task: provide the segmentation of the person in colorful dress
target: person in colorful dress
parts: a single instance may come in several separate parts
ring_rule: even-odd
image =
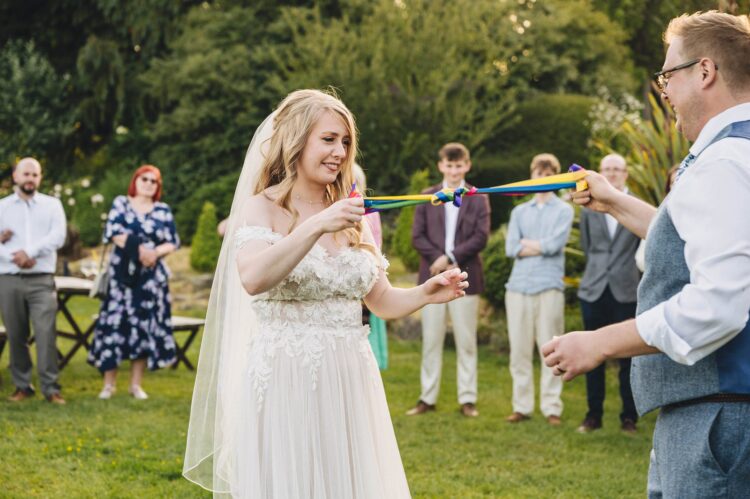
[[[387,330],[386,321],[372,313],[364,305],[363,312],[363,322],[369,325],[370,329],[370,333],[368,337],[373,353],[377,361],[380,370],[385,370],[388,366],[388,357]],[[379,212],[374,212],[366,215],[365,218],[372,233],[373,238],[378,249],[382,249],[382,241],[383,243],[381,216]],[[366,175],[360,165],[354,163],[353,168],[353,172],[358,190],[363,193],[367,193]]]
[[[98,398],[109,399],[115,392],[118,367],[123,360],[131,360],[130,394],[140,401],[149,397],[141,386],[145,367],[154,370],[171,365],[177,358],[171,323],[171,299],[168,285],[169,271],[162,258],[178,248],[180,244],[172,213],[168,205],[159,201],[162,191],[162,179],[159,169],[151,165],[144,165],[137,169],[130,182],[127,196],[118,196],[114,201],[106,222],[103,240],[114,245],[107,271],[110,279],[106,298],[102,302],[94,333],[94,337],[87,361],[103,372],[104,384]]]

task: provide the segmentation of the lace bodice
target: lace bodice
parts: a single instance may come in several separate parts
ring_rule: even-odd
[[[328,349],[345,348],[358,353],[364,362],[375,362],[366,339],[370,328],[362,326],[361,300],[375,284],[380,270],[387,268],[387,262],[381,255],[379,263],[371,252],[358,249],[346,249],[333,256],[325,249],[317,243],[287,277],[272,289],[255,297],[252,305],[259,322],[259,331],[251,340],[248,373],[257,397],[258,410],[262,408],[265,394],[273,372],[272,365],[280,351],[290,358],[299,359],[307,369],[314,390],[316,386],[324,352]],[[284,237],[268,228],[257,226],[244,226],[237,230],[234,237],[238,249],[251,240],[262,240],[273,244]]]
[[[315,244],[289,275],[272,289],[255,297],[254,307],[261,324],[290,326],[289,324],[331,326],[350,326],[361,325],[361,311],[359,303],[376,282],[380,270],[387,267],[387,261],[381,256],[378,262],[373,254],[365,250],[348,248],[333,256],[320,244]],[[251,240],[262,240],[273,244],[284,237],[280,234],[262,226],[242,226],[235,232],[235,244],[238,249]]]

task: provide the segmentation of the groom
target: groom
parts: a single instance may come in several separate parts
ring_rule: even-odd
[[[648,497],[747,497],[750,480],[750,375],[750,225],[745,214],[750,212],[750,57],[750,18],[714,12],[680,16],[669,23],[664,39],[669,45],[662,70],[655,74],[664,99],[675,109],[678,129],[693,143],[677,174],[674,187],[658,210],[610,186],[602,176],[592,173],[586,177],[590,190],[572,194],[577,203],[610,214],[640,237],[647,235],[645,272],[638,290],[637,318],[592,331],[573,332],[552,340],[542,348],[546,364],[566,380],[591,370],[606,359],[633,356],[631,376],[633,393],[640,414],[658,409],[648,480]]]

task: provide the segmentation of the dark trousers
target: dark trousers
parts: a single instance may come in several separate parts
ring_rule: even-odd
[[[633,318],[636,310],[636,303],[621,303],[616,301],[608,286],[595,302],[580,300],[584,326],[585,330],[592,330]],[[603,415],[603,404],[605,397],[605,378],[606,362],[586,374],[588,412],[586,417],[601,420]],[[631,358],[619,359],[619,378],[620,396],[622,400],[622,411],[620,415],[621,421],[629,419],[635,422],[638,418],[630,383]]]

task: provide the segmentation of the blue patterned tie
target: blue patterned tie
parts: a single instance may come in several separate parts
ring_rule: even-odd
[[[695,160],[696,156],[691,153],[689,153],[683,160],[680,165],[678,169],[676,174],[675,181],[676,182],[684,172]]]

